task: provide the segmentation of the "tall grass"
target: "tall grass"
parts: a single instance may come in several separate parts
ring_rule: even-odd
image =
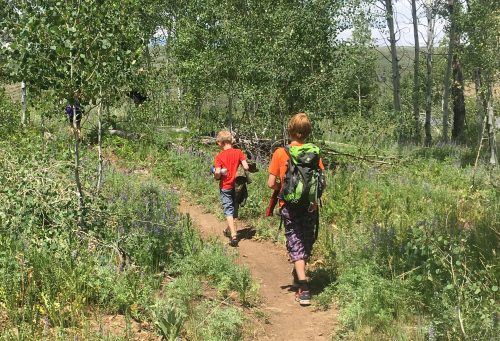
[[[94,191],[95,181],[94,168],[87,165],[97,164],[95,154],[91,148],[83,150],[85,188],[86,194],[86,230],[79,230],[76,223],[77,208],[72,180],[71,155],[65,138],[48,141],[41,140],[39,133],[28,129],[22,135],[12,131],[8,138],[0,142],[0,276],[0,338],[39,339],[64,339],[92,334],[88,323],[95,315],[118,314],[150,324],[149,332],[178,337],[191,333],[191,323],[198,325],[205,319],[199,312],[218,300],[224,300],[231,291],[239,294],[227,306],[219,307],[212,324],[234,323],[223,334],[237,340],[241,332],[242,311],[232,306],[249,305],[252,299],[253,285],[247,270],[238,268],[222,251],[222,247],[202,242],[189,218],[177,214],[178,195],[175,191],[152,179],[137,175],[125,169],[108,168],[105,174],[105,185],[99,194]],[[166,297],[182,296],[189,308],[186,313],[180,308],[173,313],[165,308]],[[200,294],[205,288],[205,280],[208,288],[216,288],[221,296],[200,298]],[[207,262],[202,269],[190,272],[185,269],[192,268],[193,259],[202,259]],[[177,319],[177,327],[165,333],[165,320]],[[214,327],[207,335],[213,338],[221,331]],[[191,291],[176,282],[197,285]],[[114,338],[103,334],[103,338]]]
[[[395,338],[403,340],[446,339],[492,339],[498,332],[498,276],[499,194],[498,189],[491,182],[490,172],[481,166],[475,171],[470,165],[470,149],[455,147],[449,148],[407,148],[396,151],[400,161],[391,166],[377,166],[345,158],[333,160],[336,168],[327,172],[328,188],[323,199],[320,237],[315,247],[315,258],[324,270],[316,269],[310,273],[313,282],[326,289],[316,296],[316,303],[325,307],[335,300],[340,308],[342,327],[338,336],[353,339],[381,339]],[[153,173],[162,179],[180,184],[192,194],[195,201],[216,212],[217,188],[207,171],[217,150],[194,147],[160,150],[149,144],[147,153],[157,162],[152,166]],[[270,193],[265,187],[266,172],[260,172],[250,186],[250,205],[242,209],[240,216],[257,229],[257,236],[271,238],[279,220],[262,218]],[[137,145],[132,148],[143,151],[145,147]],[[134,151],[129,156],[132,160],[138,156]],[[471,188],[473,171],[476,181]],[[259,165],[259,169],[266,169],[266,165]]]

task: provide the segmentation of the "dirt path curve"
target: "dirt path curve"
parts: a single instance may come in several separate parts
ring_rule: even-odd
[[[291,265],[287,262],[286,250],[268,242],[260,242],[244,239],[239,242],[239,261],[248,266],[254,279],[260,282],[260,292],[263,302],[263,308],[269,317],[269,324],[264,325],[264,331],[257,340],[285,340],[289,341],[316,340],[331,340],[337,317],[335,310],[322,311],[316,310],[313,306],[307,307],[301,307],[294,299],[294,293],[288,289],[291,282]],[[181,200],[180,211],[185,214],[189,214],[204,236],[216,236],[223,239],[222,232],[226,225],[211,214],[204,213],[203,208]]]

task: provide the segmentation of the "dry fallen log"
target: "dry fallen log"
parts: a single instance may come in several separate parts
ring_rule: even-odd
[[[136,133],[123,131],[121,130],[113,129],[109,129],[109,131],[110,135],[117,136],[128,139],[135,140],[142,138],[141,137],[141,135]]]

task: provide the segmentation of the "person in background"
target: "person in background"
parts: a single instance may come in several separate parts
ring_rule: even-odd
[[[79,132],[80,128],[80,125],[83,114],[83,110],[81,105],[79,101],[75,100],[74,104],[68,103],[65,109],[65,112],[69,123],[74,129],[76,124],[76,128]],[[76,119],[74,122],[74,115]]]

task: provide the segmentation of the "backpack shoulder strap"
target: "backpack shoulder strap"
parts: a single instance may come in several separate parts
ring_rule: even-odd
[[[290,149],[290,145],[287,145],[283,147],[284,150],[290,159],[291,159]]]

